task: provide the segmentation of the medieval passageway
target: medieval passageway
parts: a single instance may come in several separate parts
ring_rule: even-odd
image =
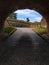
[[[1,48],[0,50],[0,65],[49,65],[49,44],[35,33],[36,32],[33,32],[31,28],[18,28],[17,31],[14,31],[16,32],[7,39],[2,42],[3,44],[2,50]]]
[[[5,1],[1,0],[0,3],[0,38],[3,33],[3,27],[6,19],[10,14],[19,9],[30,9],[34,10],[38,12],[46,19],[47,23],[47,32],[49,37],[49,0],[3,0]]]
[[[25,30],[21,29],[18,29],[12,36],[2,42],[3,44],[4,45],[0,46],[0,65],[49,65],[49,44],[42,39],[35,33],[30,29],[23,29]],[[49,37],[49,0],[0,0],[0,40],[2,35],[3,35],[3,29],[6,18],[13,12],[15,11],[15,10],[28,8],[29,9],[36,10],[38,12],[46,19],[47,23],[47,32]]]

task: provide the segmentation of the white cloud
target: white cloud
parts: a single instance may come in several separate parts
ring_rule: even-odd
[[[18,10],[14,12],[20,14],[26,14],[24,15],[31,13],[25,10]]]
[[[36,12],[33,10],[27,9],[23,9],[25,10],[18,10],[13,13],[15,13],[22,14],[26,16],[32,16],[30,17],[35,16],[37,15],[33,14]],[[31,15],[31,13],[32,13],[32,14]]]
[[[38,17],[36,18],[37,17],[33,18],[39,22],[41,21],[42,17]]]
[[[30,18],[37,20],[35,21],[40,21],[42,17],[39,13],[33,10],[28,9],[24,9],[22,10],[18,10],[13,13],[16,13],[20,15],[23,15]]]

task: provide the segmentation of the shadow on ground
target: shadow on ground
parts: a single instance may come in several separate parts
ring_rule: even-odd
[[[25,35],[21,37],[19,41],[20,42],[18,42],[20,47],[32,46],[33,43],[31,38],[27,35]]]
[[[37,47],[35,47],[34,43],[31,38],[28,35],[21,36],[21,38],[19,39],[18,44],[16,46],[11,46],[11,47],[3,46],[2,49],[0,48],[0,65],[49,65],[49,50],[48,49],[49,49],[49,46],[47,45],[42,44],[42,45],[37,45]],[[39,46],[39,47],[38,46]],[[38,47],[38,48],[37,48]]]

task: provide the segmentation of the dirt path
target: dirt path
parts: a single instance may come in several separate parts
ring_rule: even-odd
[[[33,32],[31,28],[18,28],[18,30],[6,40],[2,42],[4,43],[2,50],[1,48],[0,59],[0,65],[49,65],[49,44],[47,43],[40,37],[34,32]]]

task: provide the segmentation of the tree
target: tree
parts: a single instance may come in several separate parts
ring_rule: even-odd
[[[16,18],[16,13],[13,13],[12,16],[15,20]]]
[[[12,13],[9,17],[9,18],[13,18],[16,19],[16,13]]]
[[[16,21],[17,19],[17,12],[16,14]]]
[[[31,21],[29,19],[29,18],[26,18],[27,22]]]

